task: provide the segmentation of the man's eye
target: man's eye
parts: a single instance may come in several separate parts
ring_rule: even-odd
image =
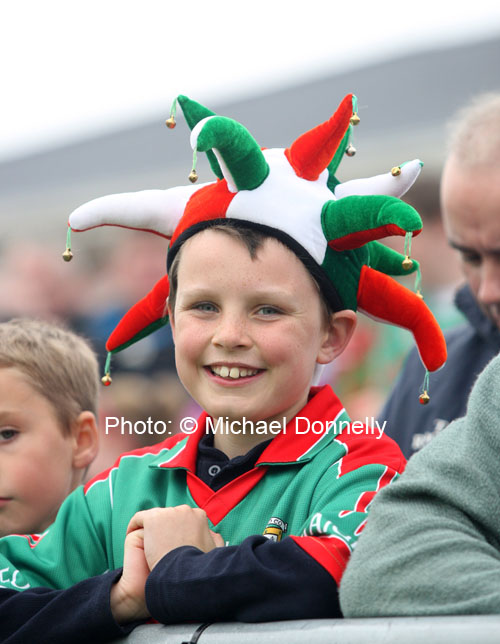
[[[477,265],[481,263],[481,257],[479,254],[475,253],[462,252],[461,257],[463,262],[468,264]]]
[[[17,430],[11,429],[3,429],[5,430],[0,430],[0,441],[8,441],[15,437],[19,432]]]

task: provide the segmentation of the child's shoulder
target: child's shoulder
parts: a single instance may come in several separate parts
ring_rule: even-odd
[[[370,422],[364,423],[357,421],[351,421],[340,434],[335,435],[335,441],[342,443],[345,447],[346,453],[342,462],[342,473],[346,473],[367,465],[376,464],[382,464],[401,474],[406,466],[406,459],[395,441],[384,433],[383,428]]]
[[[95,476],[86,483],[84,487],[85,495],[91,487],[96,483],[107,479],[112,471],[118,469],[125,462],[133,461],[136,459],[147,459],[147,457],[156,458],[161,452],[170,450],[180,441],[186,437],[185,434],[180,433],[169,437],[163,441],[153,445],[147,446],[121,454],[112,466]]]

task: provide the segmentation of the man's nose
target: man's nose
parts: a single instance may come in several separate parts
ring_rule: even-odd
[[[486,258],[483,262],[481,268],[480,283],[477,297],[481,303],[487,305],[500,303],[500,258],[495,257],[493,258]]]
[[[212,338],[212,344],[229,349],[242,348],[250,347],[251,341],[249,334],[247,317],[239,313],[222,313],[220,317]]]

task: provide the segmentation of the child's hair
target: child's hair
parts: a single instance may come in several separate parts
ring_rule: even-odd
[[[260,230],[258,230],[240,223],[235,223],[231,220],[227,220],[224,224],[217,224],[211,225],[204,229],[222,232],[243,244],[247,249],[252,260],[256,258],[257,252],[263,245],[266,239],[271,238],[281,243],[279,239]],[[174,310],[178,283],[178,268],[182,249],[182,245],[173,260],[168,273],[170,286],[169,295],[169,300],[172,311]],[[323,295],[320,287],[317,281],[312,274],[308,272],[318,292],[320,298],[325,321],[327,324],[331,314],[335,312],[332,305]]]
[[[99,378],[97,358],[94,352],[86,341],[69,330],[48,322],[24,318],[17,318],[0,324],[0,368],[15,368],[22,372],[32,387],[52,404],[64,433],[69,433],[71,423],[83,410],[97,413]]]

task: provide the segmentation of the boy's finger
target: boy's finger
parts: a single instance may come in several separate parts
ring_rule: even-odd
[[[133,548],[138,546],[142,548],[144,547],[144,528],[139,528],[127,533],[126,540],[127,544],[131,545]]]
[[[144,515],[146,511],[138,511],[130,520],[126,532],[126,536],[135,530],[140,528],[144,528]]]
[[[210,530],[211,535],[216,547],[224,547],[225,543],[223,538],[220,534],[213,532],[215,531]]]

